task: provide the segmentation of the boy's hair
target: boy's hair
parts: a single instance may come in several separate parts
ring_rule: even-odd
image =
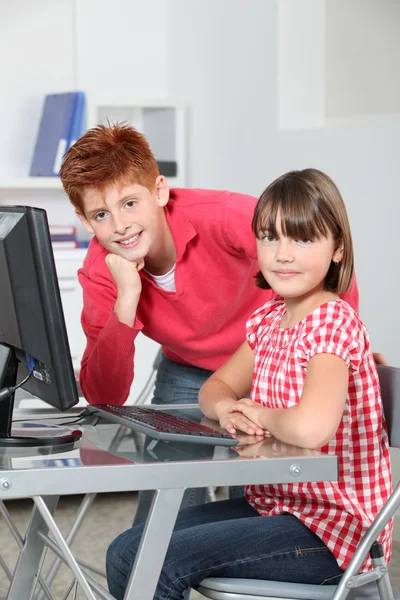
[[[63,186],[71,202],[78,211],[84,214],[83,195],[87,188],[92,188],[101,191],[111,184],[122,182],[139,184],[153,191],[159,172],[157,163],[145,137],[126,122],[106,126],[99,125],[87,131],[66,153],[60,171],[60,175]]]
[[[301,171],[292,171],[283,175],[270,184],[262,194],[256,206],[252,222],[252,228],[257,238],[261,238],[264,232],[277,236],[276,223],[278,211],[281,219],[281,228],[284,235],[294,239],[319,239],[331,233],[338,247],[343,247],[343,256],[341,262],[337,265],[332,261],[325,279],[325,290],[340,293],[348,291],[352,281],[354,266],[353,246],[347,212],[341,194],[332,180],[324,173],[315,169],[305,169]],[[271,289],[260,270],[256,275],[256,285],[264,289]]]

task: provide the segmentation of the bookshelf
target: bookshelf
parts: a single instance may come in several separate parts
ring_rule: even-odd
[[[160,172],[166,176],[170,187],[184,187],[188,186],[187,177],[187,161],[186,104],[181,100],[173,98],[152,98],[125,96],[97,96],[87,95],[87,123],[88,129],[100,123],[126,121],[131,124],[145,135],[160,166]],[[46,191],[57,190],[63,191],[61,183],[58,177],[0,176],[0,205],[7,191],[13,192],[13,198],[20,189],[26,198],[25,192],[32,190]],[[169,175],[171,171],[171,165],[175,165],[176,173]]]
[[[187,187],[187,135],[186,131],[187,107],[183,100],[172,98],[150,98],[127,96],[100,96],[96,97],[88,97],[87,106],[87,115],[88,127],[92,127],[98,124],[114,123],[118,121],[126,121],[146,136],[158,163],[175,163],[177,172],[172,178],[160,166],[160,172],[167,177],[170,187]]]

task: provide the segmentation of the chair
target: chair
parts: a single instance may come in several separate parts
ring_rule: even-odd
[[[338,585],[317,585],[250,579],[221,578],[213,577],[204,579],[196,589],[203,595],[214,600],[310,600],[343,600],[349,596],[350,600],[368,599],[395,600],[400,599],[400,590],[392,590],[386,563],[382,555],[380,544],[376,541],[381,532],[400,505],[400,482],[398,482],[391,496],[365,534]],[[400,369],[379,365],[378,370],[385,416],[388,426],[390,447],[400,448]],[[373,565],[372,570],[366,573],[359,574],[359,569],[370,552]]]

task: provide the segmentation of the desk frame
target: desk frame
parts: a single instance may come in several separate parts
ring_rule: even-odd
[[[206,460],[137,464],[82,466],[72,466],[67,468],[4,470],[0,471],[0,495],[1,499],[14,498],[33,498],[35,505],[25,540],[6,600],[30,599],[49,529],[56,540],[59,552],[75,574],[87,599],[95,600],[91,587],[106,600],[110,600],[112,596],[104,591],[79,567],[55,523],[54,516],[59,496],[64,495],[156,489],[139,548],[129,581],[124,600],[152,600],[178,513],[184,490],[191,487],[230,486],[265,483],[274,484],[336,480],[338,473],[338,457],[329,455],[299,456],[288,452],[286,456],[275,456],[271,458]]]

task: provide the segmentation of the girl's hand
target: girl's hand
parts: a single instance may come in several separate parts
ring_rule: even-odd
[[[266,429],[264,422],[266,410],[264,406],[253,401],[248,398],[242,398],[242,399],[234,403],[234,405],[229,407],[229,413],[234,413],[230,416],[236,415],[234,414],[241,415],[253,423],[257,428],[265,433]],[[236,419],[240,418],[237,415]]]
[[[265,430],[245,415],[234,410],[235,406],[242,401],[237,401],[228,399],[219,402],[215,409],[220,425],[230,434],[235,435],[238,430],[249,435],[264,436],[265,434]]]
[[[267,440],[263,438],[252,436],[247,436],[247,440],[240,437],[239,444],[235,446],[232,446],[232,450],[234,450],[239,456],[243,457],[247,457],[251,458],[255,456],[263,456],[264,452],[266,454],[271,453],[271,446],[272,442]]]

